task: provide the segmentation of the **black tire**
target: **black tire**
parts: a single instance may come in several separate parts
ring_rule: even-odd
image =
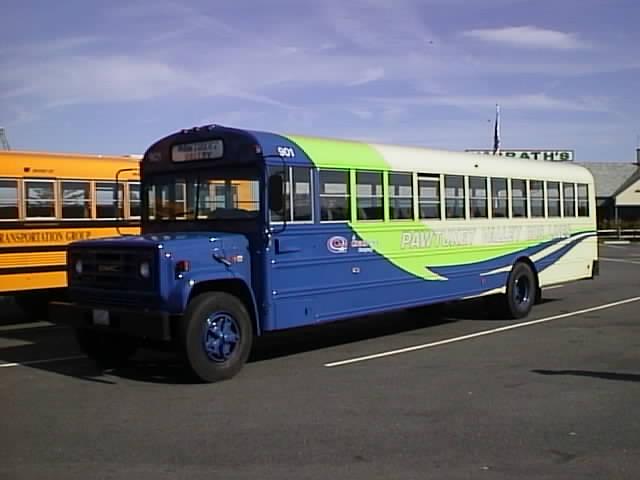
[[[504,300],[504,312],[507,318],[514,319],[524,318],[529,314],[536,300],[537,284],[536,277],[530,266],[526,263],[522,262],[517,262],[510,273],[507,282],[507,291]]]
[[[243,302],[233,295],[223,292],[212,292],[199,295],[190,302],[181,321],[181,343],[188,364],[195,377],[204,382],[216,382],[232,378],[240,371],[248,359],[252,346],[254,333],[251,318]]]
[[[497,295],[488,299],[491,315],[498,318],[517,319],[526,317],[530,312],[538,296],[538,288],[536,275],[528,264],[524,262],[517,262],[513,267],[508,277],[506,287],[507,289],[506,294]]]
[[[81,349],[90,359],[94,360],[99,368],[115,368],[124,366],[127,362],[136,352],[139,346],[139,342],[133,338],[118,334],[114,334],[86,329],[76,329],[76,340]]]

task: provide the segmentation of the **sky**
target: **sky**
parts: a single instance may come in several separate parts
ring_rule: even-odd
[[[105,2],[86,0],[3,0],[0,36],[0,122],[13,149],[112,154],[141,154],[151,143],[177,130],[210,123],[287,134],[300,134],[458,150],[492,147],[496,104],[500,105],[501,146],[506,149],[574,149],[576,161],[633,161],[640,138],[640,28],[639,0],[291,0],[112,0]]]

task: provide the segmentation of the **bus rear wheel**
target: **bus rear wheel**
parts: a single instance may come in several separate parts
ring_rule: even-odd
[[[115,368],[124,366],[127,362],[136,352],[139,346],[137,339],[118,334],[107,333],[83,328],[78,328],[75,333],[77,342],[81,349],[90,359],[94,360],[99,368]]]
[[[508,277],[506,287],[506,294],[499,295],[492,299],[492,310],[494,314],[511,319],[517,319],[526,317],[530,312],[538,296],[538,289],[536,276],[531,267],[526,262],[517,262],[513,267]]]
[[[185,356],[191,371],[202,382],[215,382],[229,379],[236,375],[247,361],[253,343],[253,331],[251,319],[243,302],[236,297],[224,292],[202,293],[191,301],[182,319],[181,328],[181,341]]]

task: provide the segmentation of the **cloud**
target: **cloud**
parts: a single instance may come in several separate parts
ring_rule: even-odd
[[[347,86],[358,86],[362,85],[382,79],[384,76],[384,69],[380,67],[376,67],[372,68],[369,68],[364,71],[356,78],[347,84]]]
[[[331,105],[335,115],[348,113],[366,122],[375,117],[391,123],[406,117],[414,105],[439,105],[470,109],[493,108],[497,97],[474,95],[496,75],[510,82],[500,102],[507,107],[536,110],[605,111],[607,104],[596,98],[565,98],[537,92],[522,93],[512,74],[538,75],[545,79],[630,67],[630,59],[563,58],[562,62],[542,56],[534,59],[506,55],[494,56],[490,50],[469,52],[467,42],[459,43],[459,36],[437,38],[426,25],[424,3],[398,0],[391,4],[384,0],[331,0],[293,7],[307,14],[294,21],[273,12],[274,8],[255,3],[252,15],[234,23],[238,10],[249,8],[249,1],[243,0],[214,7],[209,3],[184,5],[171,0],[158,0],[150,11],[148,3],[139,1],[105,11],[123,29],[94,36],[62,38],[52,43],[50,49],[31,48],[32,55],[9,55],[0,82],[0,97],[32,110],[92,103],[130,103],[153,99],[209,99],[218,106],[223,98],[239,100],[229,110],[234,121],[255,108],[283,118]],[[491,33],[520,30],[520,37],[550,37],[570,38],[582,45],[573,35],[530,27],[512,27],[496,30],[472,30],[464,34],[473,38]],[[374,96],[364,98],[362,91],[377,92],[382,98]],[[280,7],[284,0],[273,0]],[[260,33],[248,36],[248,30]],[[454,92],[469,93],[459,97]]]
[[[490,111],[498,102],[501,106],[517,110],[547,110],[593,112],[605,112],[610,110],[610,103],[607,98],[595,97],[587,97],[567,98],[555,97],[542,93],[529,94],[485,96],[461,95],[402,96],[383,98],[377,97],[369,98],[365,101],[386,105],[405,106],[414,106],[437,105],[454,107],[464,109],[481,109]]]
[[[491,29],[476,29],[463,32],[462,35],[471,38],[487,42],[498,43],[512,47],[523,48],[554,49],[559,50],[575,50],[588,48],[590,46],[579,39],[576,34],[552,30],[542,29],[532,26],[516,26]]]
[[[72,50],[80,50],[95,45],[102,40],[99,36],[90,35],[84,36],[74,36],[63,38],[56,38],[45,42],[21,44],[17,45],[6,45],[0,48],[0,57],[10,58],[14,58],[18,57],[22,59],[36,57],[41,58],[53,55],[59,55]]]
[[[56,106],[83,103],[144,100],[156,96],[170,93],[181,86],[186,86],[191,82],[188,76],[164,63],[123,56],[88,57],[84,56],[73,56],[28,64],[18,68],[9,73],[7,77],[16,85],[20,79],[20,87],[5,92],[4,98],[31,96],[38,98],[50,106]]]

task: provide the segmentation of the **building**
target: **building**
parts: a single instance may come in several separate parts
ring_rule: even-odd
[[[637,163],[605,162],[584,162],[580,164],[590,170],[595,179],[598,223],[599,228],[611,228],[615,227],[628,228],[640,228],[640,149],[638,149]]]

